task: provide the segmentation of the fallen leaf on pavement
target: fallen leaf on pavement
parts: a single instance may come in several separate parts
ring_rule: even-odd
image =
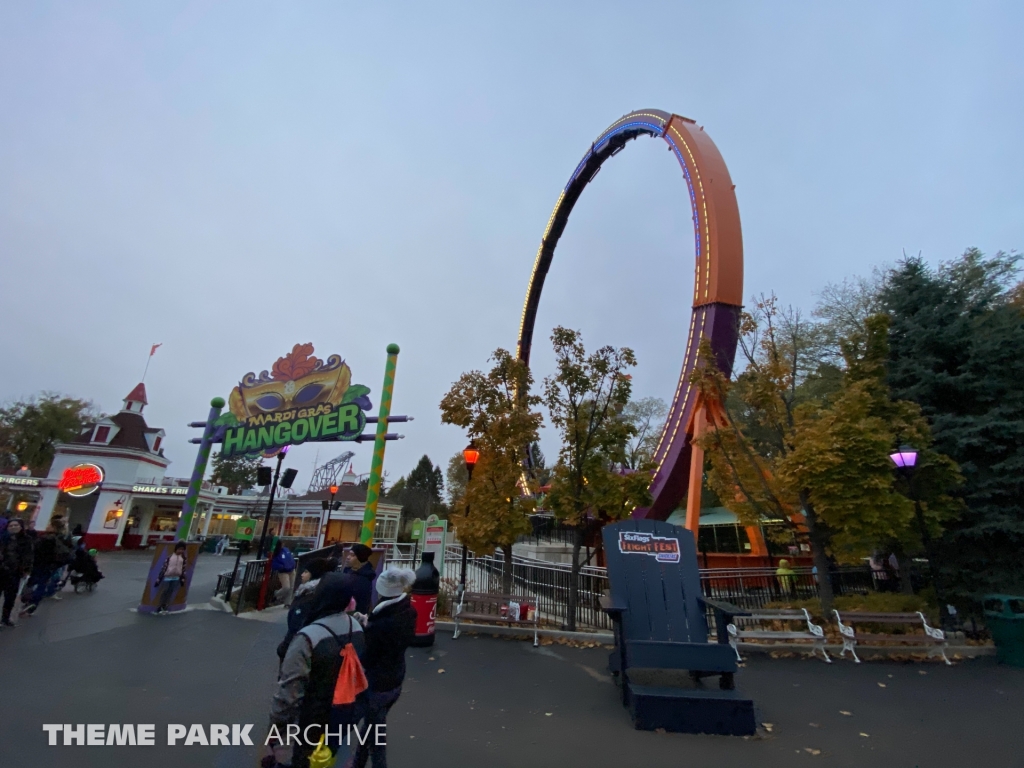
[[[804,748],[804,751],[809,753],[812,755],[819,755],[821,752],[821,750],[807,747],[808,748]]]
[[[446,671],[442,668],[437,670],[439,674],[442,673],[443,673]]]
[[[862,732],[860,732],[860,736],[865,738],[869,737],[869,734]]]
[[[768,732],[771,733],[773,729],[774,725],[775,724],[769,723],[762,723],[762,727]]]
[[[924,670],[918,670],[918,673],[921,675],[925,675],[928,673]]]
[[[840,710],[840,714],[843,715],[848,716],[852,716],[852,712],[843,710]]]
[[[809,723],[809,726],[817,728],[821,726],[820,725],[816,723]]]
[[[549,712],[547,712],[546,711],[545,716],[552,716],[553,713]]]
[[[878,685],[879,687],[884,688],[886,687],[886,684],[884,683],[879,682]]]

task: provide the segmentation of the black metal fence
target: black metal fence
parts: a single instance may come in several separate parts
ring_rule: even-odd
[[[532,531],[518,537],[516,543],[547,544],[561,544],[570,546],[575,543],[578,532],[577,526],[569,525],[561,522],[552,517],[536,515],[531,517]]]
[[[466,591],[514,595],[536,606],[542,623],[562,627],[568,624],[568,602],[572,576],[570,564],[549,562],[514,556],[510,567],[506,565],[500,551],[491,556],[470,556],[467,561]],[[738,568],[734,569],[701,569],[700,574],[703,596],[727,602],[746,610],[760,608],[772,603],[818,599],[820,585],[818,575],[810,568],[794,568],[791,573],[779,574],[774,568]],[[590,629],[611,629],[611,622],[600,606],[600,598],[609,587],[606,568],[585,566],[580,569],[576,621],[578,627]],[[835,596],[863,595],[878,588],[868,567],[847,566],[832,570],[828,576]],[[450,615],[452,600],[459,581],[460,548],[450,547],[447,555],[448,571],[442,582],[442,594],[439,600],[439,615]],[[709,615],[709,628],[715,632],[713,616]]]
[[[539,613],[541,623],[561,627],[568,624],[569,593],[573,576],[569,564],[552,563],[513,556],[512,566],[507,566],[500,552],[493,556],[469,557],[467,566],[466,591],[514,595],[533,605]],[[590,628],[611,629],[611,621],[600,607],[599,600],[608,588],[606,569],[583,566],[578,576],[578,592],[576,610],[576,625]],[[458,573],[454,568],[445,580],[444,588],[453,592],[458,581]],[[438,603],[442,612],[450,607],[450,600],[446,594]],[[458,559],[451,559],[450,563],[457,564]]]
[[[775,602],[818,599],[820,590],[819,576],[810,568],[794,568],[792,574],[779,574],[775,569],[761,568],[738,568],[734,569],[704,569],[700,572],[702,589],[706,597],[726,601],[745,609],[760,608]],[[873,589],[871,572],[868,567],[850,566],[833,570],[828,575],[834,595],[864,595]]]
[[[233,579],[231,569],[219,574],[214,596],[223,595],[225,601],[232,605],[236,615],[247,608],[251,608],[257,605],[270,564],[270,558],[240,562]],[[315,558],[328,556],[333,551],[333,546],[304,552],[296,557],[296,567],[293,577],[298,578],[309,561]],[[274,605],[277,601],[275,595],[280,586],[276,574],[271,574],[270,582],[267,586],[266,605]],[[232,595],[226,594],[230,584]],[[298,584],[292,584],[293,589]]]
[[[570,564],[549,562],[514,556],[510,565],[506,564],[502,552],[488,556],[470,555],[467,561],[466,591],[518,596],[535,607],[543,624],[559,627],[567,626],[570,585],[573,577]],[[820,585],[819,576],[813,569],[800,567],[783,574],[767,568],[701,569],[700,574],[702,591],[706,597],[727,602],[746,610],[760,608],[772,603],[818,599]],[[578,575],[578,594],[575,615],[575,625],[581,628],[607,630],[613,625],[600,606],[600,598],[609,588],[606,568],[582,566]],[[252,560],[241,564],[231,596],[234,613],[256,606],[270,560]],[[835,596],[863,595],[878,588],[868,567],[845,566],[831,571],[828,575]],[[460,574],[461,548],[449,545],[446,554],[446,572],[442,580],[438,606],[438,615],[451,616]],[[297,578],[309,560],[329,555],[332,546],[300,554],[295,574]],[[410,553],[400,553],[396,549],[387,559],[387,563],[415,567]],[[215,594],[225,594],[230,575],[229,571],[220,574]],[[272,575],[267,590],[267,605],[273,604],[277,577]],[[715,633],[714,616],[709,612],[709,629]]]

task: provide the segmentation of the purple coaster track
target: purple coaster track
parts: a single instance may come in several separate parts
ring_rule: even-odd
[[[643,136],[661,138],[669,145],[682,169],[693,219],[696,256],[693,307],[681,373],[661,438],[655,452],[656,468],[651,486],[652,507],[635,511],[634,516],[665,520],[688,495],[692,461],[703,461],[703,453],[692,444],[696,410],[702,406],[689,381],[703,336],[709,338],[721,370],[731,373],[738,337],[738,318],[742,302],[743,261],[741,228],[734,187],[721,154],[709,136],[693,120],[658,110],[639,110],[622,117],[600,135],[577,166],[555,205],[538,249],[522,315],[518,345],[519,359],[529,363],[536,317],[544,282],[571,211],[588,183],[594,178],[605,161],[620,152],[630,140]]]

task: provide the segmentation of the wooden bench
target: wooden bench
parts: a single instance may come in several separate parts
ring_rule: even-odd
[[[534,630],[534,647],[538,646],[539,612],[536,605],[530,602],[529,597],[471,592],[465,592],[456,607],[455,614],[455,630],[452,639],[457,639],[460,634],[460,623],[465,620],[503,626],[532,626]],[[533,619],[519,617],[517,606],[529,604],[534,607]]]
[[[927,657],[940,656],[948,665],[952,665],[945,653],[948,643],[942,630],[929,626],[923,613],[877,613],[833,610],[843,641],[842,658],[848,650],[857,664],[861,662],[854,648],[860,643],[869,642],[885,644],[923,644],[929,647]],[[855,629],[855,624],[895,624],[922,628],[924,633],[890,634],[886,633],[872,634]]]
[[[729,642],[736,654],[737,660],[742,660],[738,648],[739,641],[748,639],[778,641],[812,641],[812,653],[820,650],[825,662],[832,663],[825,648],[825,637],[823,628],[813,623],[810,615],[806,609],[756,609],[749,614],[737,615],[733,617],[732,623],[728,624]],[[783,624],[798,622],[806,624],[806,630],[786,629],[769,629],[759,625],[766,622],[779,622]],[[756,625],[751,628],[745,628],[749,624]]]

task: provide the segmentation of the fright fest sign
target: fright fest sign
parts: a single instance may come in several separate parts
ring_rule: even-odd
[[[624,554],[637,554],[655,557],[658,562],[678,563],[680,559],[679,541],[673,537],[663,537],[644,532],[626,531],[619,531],[619,551]]]
[[[222,456],[254,454],[274,455],[284,446],[316,441],[353,441],[361,435],[366,423],[366,413],[371,407],[368,387],[351,383],[351,369],[338,355],[331,355],[324,361],[314,356],[313,344],[296,344],[290,353],[278,359],[269,371],[247,373],[232,391],[228,400],[229,412],[221,416],[217,423],[223,430]]]

